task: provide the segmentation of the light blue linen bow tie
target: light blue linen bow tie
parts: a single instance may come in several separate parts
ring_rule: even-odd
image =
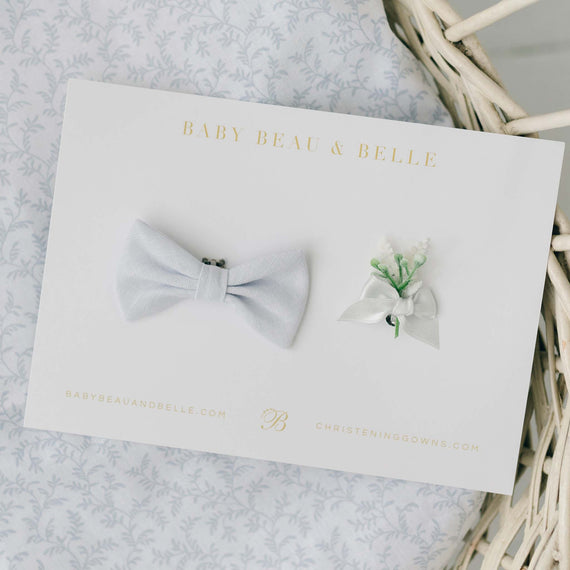
[[[272,342],[282,347],[291,346],[304,312],[308,294],[309,280],[307,263],[303,251],[294,250],[268,255],[229,269],[203,263],[165,235],[137,219],[127,239],[125,248],[119,263],[116,282],[119,304],[126,320],[133,320],[162,311],[182,300],[190,298],[232,304],[253,328]]]

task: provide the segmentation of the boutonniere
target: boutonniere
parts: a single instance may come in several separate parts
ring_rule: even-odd
[[[395,253],[389,241],[383,238],[378,255],[371,260],[370,264],[374,270],[365,284],[359,300],[346,309],[339,320],[372,324],[376,324],[385,320],[388,325],[394,327],[394,337],[398,338],[401,331],[436,348],[439,348],[439,335],[436,302],[432,291],[418,279],[420,268],[426,263],[429,239],[418,242],[407,254]]]

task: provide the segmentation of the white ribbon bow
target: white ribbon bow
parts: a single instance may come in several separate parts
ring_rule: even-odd
[[[254,329],[270,341],[282,347],[287,347],[292,343],[302,318],[307,300],[309,283],[308,267],[304,253],[300,249],[271,254],[228,269],[203,263],[164,234],[137,219],[127,239],[124,251],[118,267],[116,284],[119,304],[126,320],[134,320],[159,312],[185,299],[228,303],[234,306]]]
[[[363,289],[360,300],[346,309],[339,319],[343,321],[351,321],[369,324],[379,323],[389,315],[397,317],[400,323],[401,329],[409,335],[436,348],[439,348],[439,332],[436,301],[431,290],[423,286],[421,281],[410,284],[406,289],[403,298],[399,296],[397,291],[388,283],[378,275],[372,273]]]

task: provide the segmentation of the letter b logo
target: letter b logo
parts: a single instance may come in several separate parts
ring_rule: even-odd
[[[277,410],[273,408],[268,408],[263,411],[261,415],[262,422],[261,429],[265,430],[282,431],[286,428],[286,422],[288,418],[287,412],[282,410]]]

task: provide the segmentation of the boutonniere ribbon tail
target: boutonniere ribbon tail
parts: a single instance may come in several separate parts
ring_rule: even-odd
[[[228,303],[238,311],[253,329],[278,346],[287,347],[291,345],[303,316],[308,296],[309,277],[306,259],[302,251],[294,250],[271,254],[231,268],[225,268],[225,262],[206,259],[199,260],[164,234],[137,220],[128,236],[117,272],[116,286],[119,305],[126,320],[135,320],[164,310],[185,299],[192,299]]]
[[[372,272],[362,291],[360,299],[345,310],[338,320],[374,324],[384,321],[395,328],[395,338],[399,336],[400,330],[414,338],[439,349],[439,329],[437,315],[437,305],[432,291],[420,281],[415,279],[418,269],[426,262],[427,239],[416,246],[410,255],[394,254],[390,245],[384,241],[381,255],[377,258],[372,259],[371,264],[376,271]]]

